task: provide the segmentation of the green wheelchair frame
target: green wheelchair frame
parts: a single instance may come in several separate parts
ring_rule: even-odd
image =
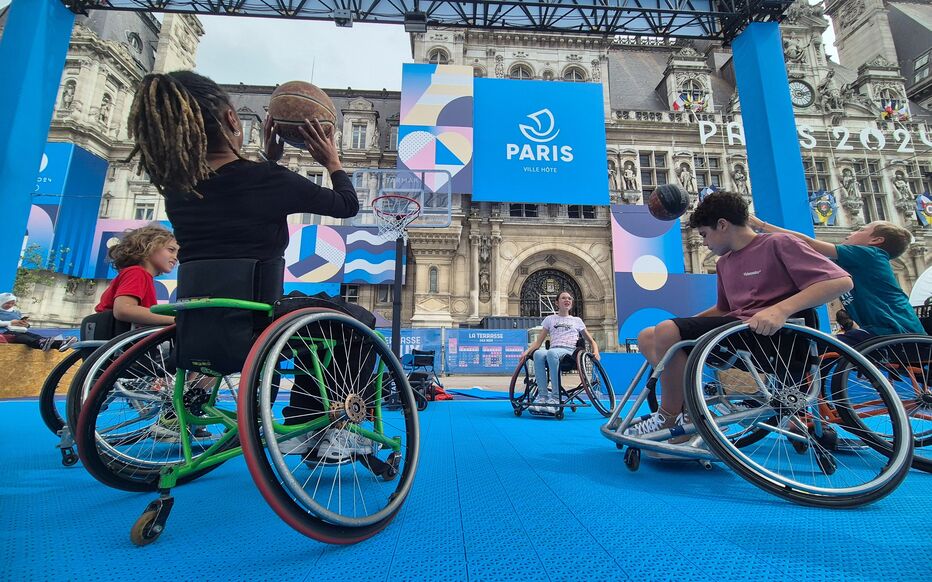
[[[184,401],[187,376],[192,371],[177,367],[172,397],[172,408],[178,420],[183,462],[162,467],[158,483],[159,498],[150,503],[131,530],[131,540],[138,545],[145,545],[155,540],[162,532],[173,502],[169,492],[183,478],[220,464],[243,453],[242,445],[229,446],[239,434],[237,411],[219,407],[217,401],[223,377],[205,370],[196,371],[215,378],[206,403],[200,406],[201,415],[190,413]],[[398,455],[402,447],[401,437],[385,437],[382,416],[382,394],[386,363],[379,361],[374,384],[375,404],[372,414],[374,430],[368,430],[348,421],[343,428],[378,443]],[[172,316],[183,310],[218,308],[231,308],[267,313],[271,319],[274,307],[264,303],[242,300],[219,298],[203,298],[155,306],[150,309],[153,314]],[[313,368],[312,373],[320,387],[321,397],[325,410],[332,410],[323,372],[333,360],[337,341],[332,339],[296,336],[306,344],[313,347],[310,353]],[[326,414],[302,424],[290,425],[274,422],[272,427],[278,443],[322,429],[332,421],[331,414]],[[205,426],[222,424],[226,429],[218,440],[195,458],[188,426]],[[285,376],[306,374],[300,370],[284,367],[280,360],[273,373]],[[376,335],[384,342],[385,336],[376,331]]]

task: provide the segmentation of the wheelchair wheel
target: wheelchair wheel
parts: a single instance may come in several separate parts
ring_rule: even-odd
[[[932,473],[932,383],[932,337],[916,335],[895,335],[873,339],[857,346],[857,350],[868,360],[879,369],[892,386],[903,405],[910,422],[914,443],[914,453],[912,467]],[[879,412],[878,403],[861,400],[849,384],[835,383],[833,387],[833,401],[846,403],[850,399],[856,400],[849,406],[836,406],[838,412],[847,422],[858,425],[873,426],[873,418]]]
[[[510,381],[509,390],[509,399],[515,411],[516,416],[520,416],[522,411],[531,404],[537,393],[537,388],[536,377],[531,374],[531,359],[525,358],[514,371]]]
[[[304,308],[279,318],[262,333],[250,352],[241,377],[238,420],[245,461],[263,497],[283,520],[302,534],[327,543],[346,544],[362,541],[384,529],[399,511],[411,487],[419,458],[419,433],[415,397],[400,364],[380,336],[355,319],[338,312]],[[383,404],[393,392],[400,406],[390,411]]]
[[[907,474],[912,453],[909,424],[904,409],[882,374],[860,354],[819,331],[789,324],[770,338],[751,333],[745,323],[734,323],[707,333],[691,351],[686,367],[686,403],[693,422],[711,450],[742,477],[765,490],[796,503],[826,507],[855,507],[875,501],[892,492]],[[830,402],[822,387],[827,373],[827,383],[858,397],[858,401],[878,403],[876,416],[871,417],[870,427],[825,414],[829,406],[839,407],[839,401]],[[751,378],[751,385],[740,390],[708,392],[708,385],[717,382],[722,369],[736,369]],[[851,455],[829,450],[825,445],[830,428],[839,436],[877,444]],[[737,435],[751,431],[768,431],[766,437],[739,447]],[[829,351],[839,353],[838,359],[827,365],[818,356]],[[878,437],[877,430],[888,436],[884,441]],[[798,441],[806,444],[805,448],[792,446]]]
[[[578,365],[585,389],[591,404],[600,414],[606,418],[610,416],[615,407],[615,395],[611,382],[599,361],[590,352],[583,352],[580,356]]]
[[[192,430],[186,427],[182,428],[175,417],[172,401],[176,371],[169,359],[177,328],[173,325],[154,330],[120,355],[98,378],[83,404],[76,427],[75,438],[83,465],[99,481],[109,486],[126,491],[155,491],[158,487],[160,475],[164,467],[184,463],[184,456],[180,439],[180,430]],[[202,406],[213,399],[217,407],[233,412],[236,399],[235,386],[226,379],[216,378],[189,371],[185,378],[184,400],[187,413],[200,416]],[[199,427],[191,432],[192,459],[196,460],[228,430],[224,424],[212,424]],[[177,484],[186,483],[214,469],[220,464],[197,470],[178,479]],[[232,439],[223,445],[227,448],[236,446],[236,439]]]
[[[65,407],[66,413],[65,419],[70,430],[74,434],[82,403],[86,398],[94,384],[106,368],[128,349],[142,339],[162,328],[156,327],[145,327],[131,330],[117,336],[91,352],[77,370],[68,387]]]
[[[39,396],[39,406],[40,414],[44,423],[55,435],[65,426],[65,414],[64,405],[59,406],[59,401],[66,395],[70,380],[69,374],[79,367],[85,353],[80,350],[73,350],[60,362],[55,366],[43,383]]]

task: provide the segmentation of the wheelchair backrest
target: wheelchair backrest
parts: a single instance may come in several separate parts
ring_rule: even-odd
[[[80,330],[80,341],[105,340],[109,340],[131,329],[131,324],[117,320],[114,315],[112,310],[107,310],[90,315],[82,319]]]
[[[227,374],[240,371],[257,333],[270,322],[265,313],[228,308],[209,308],[192,310],[181,310],[176,317],[178,363],[181,368]],[[179,301],[198,298],[225,298],[272,303],[281,297],[284,273],[284,260],[259,261],[254,259],[212,259],[185,262],[179,266],[177,297]]]

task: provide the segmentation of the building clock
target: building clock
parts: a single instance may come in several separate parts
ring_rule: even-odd
[[[789,83],[791,98],[793,105],[800,108],[808,107],[812,105],[814,101],[814,91],[810,85],[802,81],[794,80]]]

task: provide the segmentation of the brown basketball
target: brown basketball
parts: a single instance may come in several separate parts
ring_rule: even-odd
[[[332,136],[336,122],[336,109],[331,99],[321,89],[310,83],[302,81],[291,81],[280,85],[273,91],[268,108],[268,113],[276,124],[283,139],[292,146],[304,148],[304,140],[297,128],[304,124],[305,119],[311,120],[317,119],[325,131],[328,137]]]

